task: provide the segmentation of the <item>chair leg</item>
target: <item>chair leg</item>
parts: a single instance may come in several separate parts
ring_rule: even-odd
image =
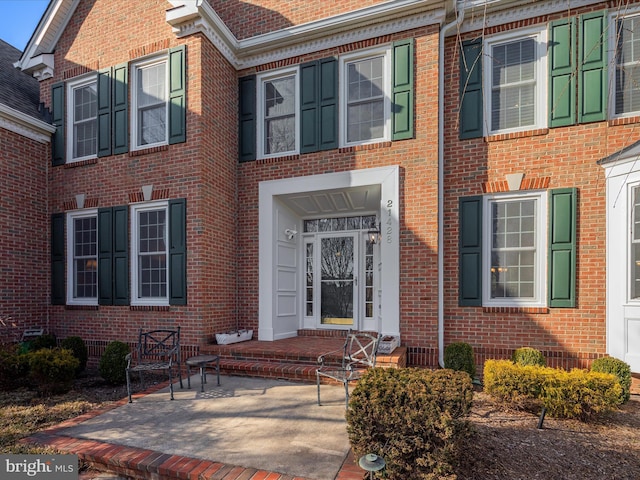
[[[169,373],[169,381],[170,395],[170,399],[173,400],[174,400],[174,392],[172,378],[172,369],[170,368],[168,369]]]
[[[345,408],[348,408],[349,397],[348,382],[346,381],[344,382],[345,394],[345,402],[346,400]]]
[[[130,379],[130,374],[129,369],[126,369],[126,376],[127,388],[129,403],[132,403],[132,397]]]
[[[190,367],[191,366],[187,364],[186,367],[187,371],[187,375],[188,389],[191,389],[190,380],[191,372]]]
[[[317,372],[316,376],[317,378],[317,399],[319,407],[321,405],[320,394],[320,376]]]

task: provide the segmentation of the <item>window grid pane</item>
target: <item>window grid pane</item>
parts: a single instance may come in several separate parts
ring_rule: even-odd
[[[97,150],[97,91],[96,82],[73,89],[73,100],[74,104],[73,113],[73,158],[79,158],[96,154]]]
[[[530,38],[492,47],[492,83],[491,114],[492,130],[515,128],[535,124],[536,78],[535,66],[536,62],[536,41]]]
[[[380,56],[347,64],[348,79],[347,120],[347,142],[359,142],[384,137],[384,57]]]
[[[73,252],[73,278],[74,280],[73,291],[74,298],[94,299],[97,298],[97,217],[86,217],[84,218],[76,218],[73,222],[74,235]]]
[[[146,145],[164,142],[166,137],[167,94],[166,89],[166,62],[141,68],[138,69],[137,81],[138,145]]]
[[[264,110],[264,154],[271,154],[295,151],[295,129],[296,91],[295,87],[296,81],[295,74],[263,82]]]
[[[138,263],[138,297],[143,298],[163,298],[167,296],[167,269],[166,232],[166,209],[139,212]]]
[[[491,207],[492,233],[491,272],[491,298],[534,298],[536,289],[536,234],[535,230],[536,218],[536,199],[501,202],[492,202]]]
[[[631,259],[632,265],[630,265],[631,283],[631,291],[630,293],[631,299],[636,299],[640,298],[640,187],[634,187],[632,191],[632,197],[633,201],[632,210],[631,247]]]
[[[621,114],[640,110],[640,17],[632,17],[617,21],[617,38],[616,61],[615,82],[616,86],[615,99],[615,114]]]

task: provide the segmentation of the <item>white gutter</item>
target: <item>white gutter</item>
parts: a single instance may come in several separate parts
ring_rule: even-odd
[[[453,27],[458,26],[464,21],[464,17],[466,2],[459,13],[457,10],[457,0],[452,0],[453,10],[456,14],[456,19],[441,28],[439,36],[439,65],[438,96],[438,197],[438,295],[438,360],[440,367],[444,368],[444,250],[444,210],[444,99],[444,44],[447,31]]]

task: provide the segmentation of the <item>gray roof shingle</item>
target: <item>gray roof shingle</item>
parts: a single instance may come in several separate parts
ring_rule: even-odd
[[[22,72],[14,67],[13,63],[19,60],[21,53],[19,50],[0,39],[0,103],[33,117],[41,120],[44,118],[42,113],[39,109],[40,100],[39,97],[39,82],[31,76]]]

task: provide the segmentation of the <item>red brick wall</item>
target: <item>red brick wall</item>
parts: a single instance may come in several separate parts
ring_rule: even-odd
[[[107,207],[130,204],[130,197],[141,193],[141,186],[151,184],[162,198],[187,198],[187,285],[188,305],[153,310],[118,306],[102,306],[89,308],[51,307],[51,324],[59,338],[77,334],[88,340],[136,340],[137,330],[182,325],[183,345],[195,345],[207,341],[213,333],[235,324],[236,307],[235,270],[235,215],[236,211],[235,182],[237,155],[235,137],[237,84],[234,71],[212,47],[198,35],[178,40],[164,18],[170,4],[163,0],[139,2],[124,0],[96,0],[81,3],[55,49],[55,78],[41,83],[42,98],[49,104],[51,84],[81,74],[132,60],[141,56],[183,44],[187,45],[187,142],[133,153],[103,157],[76,165],[59,166],[51,169],[50,213],[62,212],[74,207],[75,195],[84,193],[90,206]]]
[[[253,0],[249,1],[229,0],[208,0],[217,13],[237,38],[242,39],[309,22],[323,19],[381,3],[384,0],[342,0],[338,1],[278,0]]]
[[[479,36],[480,32],[472,32],[459,39],[449,38],[446,42],[445,65],[446,110],[445,121],[445,273],[445,344],[461,341],[470,343],[478,353],[479,358],[509,355],[512,349],[526,345],[542,350],[551,357],[570,358],[562,366],[586,366],[589,360],[606,352],[606,282],[606,215],[604,170],[596,162],[636,140],[637,123],[615,126],[615,122],[602,122],[540,131],[504,137],[483,138],[460,141],[457,136],[459,91],[459,41]],[[488,311],[480,307],[458,307],[458,199],[462,196],[482,194],[484,185],[494,186],[506,180],[505,174],[524,173],[525,182],[548,182],[548,188],[578,187],[577,271],[577,308],[551,308],[545,313],[529,313],[523,310]],[[543,19],[529,19],[526,24],[531,25],[567,15],[566,11]],[[584,12],[572,9],[572,15]],[[510,29],[525,25],[511,24]]]
[[[46,213],[47,185],[47,159],[50,144],[40,143],[13,132],[0,128],[0,175],[3,187],[0,197],[0,287],[0,318],[8,327],[6,328],[0,321],[0,343],[8,339],[4,335],[20,334],[27,326],[38,326],[47,327],[47,307],[49,287],[49,255],[48,218]],[[15,324],[15,329],[8,328]]]
[[[438,26],[434,26],[401,33],[367,43],[371,44],[411,38],[415,38],[415,102],[416,106],[415,139],[378,144],[371,148],[348,148],[240,164],[238,177],[239,217],[238,297],[240,324],[254,328],[258,327],[258,243],[255,238],[258,228],[258,184],[262,181],[394,165],[400,165],[400,326],[403,343],[411,346],[426,345],[437,345],[437,202],[437,114],[437,76]],[[355,45],[347,45],[338,49],[320,52],[296,60],[302,62],[315,58],[325,58],[368,46],[366,41]]]

